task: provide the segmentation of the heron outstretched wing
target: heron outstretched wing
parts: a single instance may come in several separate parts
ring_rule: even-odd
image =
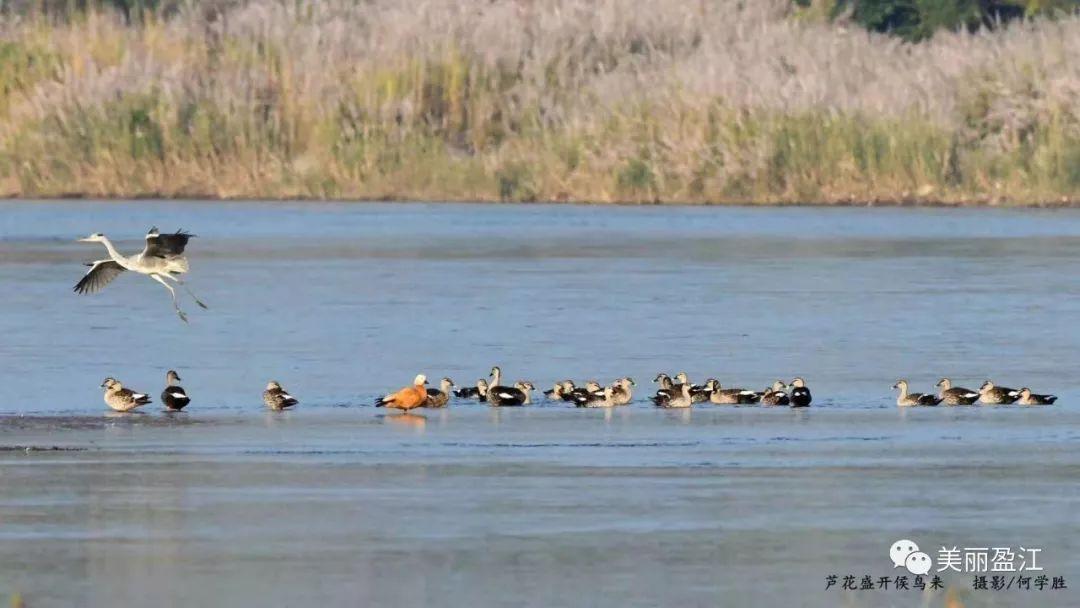
[[[117,276],[126,270],[120,264],[112,260],[101,260],[87,264],[92,267],[77,284],[73,289],[76,293],[83,294],[91,294],[100,290],[109,284]]]
[[[175,233],[171,234],[159,234],[157,228],[153,226],[146,236],[146,246],[141,255],[145,257],[158,257],[163,258],[182,254],[189,239],[196,235],[179,230]]]

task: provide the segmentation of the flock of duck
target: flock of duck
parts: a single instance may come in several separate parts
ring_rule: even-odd
[[[722,385],[712,377],[701,384],[692,384],[686,373],[680,372],[673,377],[661,372],[653,380],[659,387],[649,399],[659,408],[688,408],[696,404],[786,406],[798,408],[811,406],[812,395],[803,378],[796,377],[789,384],[779,380],[759,391]],[[519,380],[508,386],[503,383],[502,370],[497,366],[492,368],[488,379],[481,379],[473,386],[459,387],[448,377],[442,378],[438,388],[429,388],[427,376],[418,374],[411,385],[378,398],[374,406],[408,411],[417,408],[442,408],[448,406],[452,398],[483,402],[495,407],[522,406],[533,403],[533,392],[537,389],[530,381]],[[1015,389],[994,385],[989,379],[976,391],[952,385],[950,378],[942,378],[936,385],[940,390],[936,393],[910,392],[907,380],[898,380],[892,387],[900,390],[897,406],[935,406],[942,404],[953,406],[981,404],[993,405],[1017,403],[1023,405],[1050,405],[1057,400],[1057,396],[1032,393],[1028,388]],[[630,377],[621,377],[606,387],[592,380],[579,387],[573,380],[562,380],[543,392],[544,400],[567,402],[579,407],[600,408],[624,406],[631,403],[636,382]],[[111,409],[122,412],[132,411],[151,402],[149,394],[137,392],[125,387],[111,376],[103,381],[104,401]],[[181,377],[173,370],[169,370],[160,400],[168,411],[182,411],[192,400],[180,385]],[[262,395],[266,408],[277,411],[289,409],[300,402],[275,381],[269,381]]]
[[[1018,403],[1022,405],[1051,405],[1057,400],[1057,396],[1048,394],[1035,394],[1027,386],[1019,390],[995,385],[992,381],[986,380],[977,391],[961,387],[954,387],[949,378],[943,378],[935,385],[940,389],[938,393],[909,392],[909,384],[905,379],[898,380],[892,387],[900,390],[897,402],[897,406],[936,406],[942,404],[954,406],[981,404],[988,405],[1000,405]]]
[[[778,380],[762,391],[725,387],[712,377],[702,385],[692,384],[684,371],[673,378],[662,372],[652,380],[660,386],[650,400],[660,408],[686,408],[698,403],[808,407],[813,400],[804,379],[796,377],[790,385]],[[448,377],[443,377],[438,388],[429,388],[427,376],[418,374],[411,385],[376,399],[375,406],[406,411],[417,408],[442,408],[449,405],[451,398],[483,402],[495,407],[522,406],[533,403],[534,383],[522,380],[504,386],[501,367],[492,367],[489,379],[481,379],[473,386],[459,387]],[[593,408],[625,406],[631,403],[636,382],[630,377],[621,377],[605,387],[592,380],[579,387],[573,380],[561,380],[543,393],[546,400],[572,403],[578,407]],[[113,377],[103,380],[104,402],[114,411],[129,412],[152,402],[150,395],[129,389]],[[181,411],[191,402],[190,398],[180,384],[181,378],[175,370],[168,370],[161,400],[167,411]],[[269,381],[262,395],[266,408],[277,411],[288,409],[300,403],[276,381]]]

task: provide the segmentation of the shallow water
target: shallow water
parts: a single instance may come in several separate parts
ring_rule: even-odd
[[[1039,546],[1047,575],[1072,577],[1069,591],[971,593],[969,576],[945,577],[967,605],[1076,605],[1080,579],[1076,517],[1080,409],[1077,404],[1080,211],[320,204],[0,202],[0,414],[0,458],[0,593],[20,593],[30,605],[164,604],[294,605],[320,599],[331,604],[458,605],[906,605],[941,604],[944,594],[823,591],[826,574],[894,575],[886,553],[893,540],[909,536],[924,546]],[[756,387],[798,374],[807,378],[816,398],[810,410],[700,407],[692,411],[656,411],[644,401],[607,413],[549,406],[496,411],[474,404],[406,418],[369,407],[373,397],[421,372],[471,383],[495,364],[546,389],[557,378],[635,376],[643,397],[658,370]],[[188,306],[190,326],[176,319],[163,288],[141,277],[122,276],[99,295],[78,297],[69,290],[102,247],[73,241],[95,230],[117,236],[121,250],[134,251],[151,224],[193,230],[191,284],[212,309]],[[969,387],[987,378],[1062,396],[1054,407],[896,409],[890,385],[901,375],[925,391],[943,374]],[[169,367],[178,368],[196,402],[182,415],[105,415],[98,383],[109,374],[156,396]],[[303,401],[295,412],[266,414],[258,394],[273,377]]]

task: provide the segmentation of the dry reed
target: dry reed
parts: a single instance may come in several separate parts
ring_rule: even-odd
[[[994,32],[943,34],[918,45],[800,16],[787,1],[471,0],[270,1],[230,2],[198,2],[177,16],[126,27],[117,15],[93,12],[65,23],[10,17],[0,27],[0,195],[13,196],[336,198],[455,200],[578,200],[602,202],[909,202],[1041,204],[1080,201],[1080,18],[1020,23]]]

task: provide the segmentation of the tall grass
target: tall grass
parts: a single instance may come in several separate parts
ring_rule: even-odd
[[[0,27],[0,194],[10,196],[92,196],[295,197],[678,202],[907,202],[1060,203],[1080,199],[1080,18],[1017,24],[990,33],[943,33],[919,45],[795,15],[787,1],[696,0],[577,0],[275,1],[227,2],[217,0],[187,5],[178,15],[127,26],[117,14],[93,12],[61,22],[9,16]]]

